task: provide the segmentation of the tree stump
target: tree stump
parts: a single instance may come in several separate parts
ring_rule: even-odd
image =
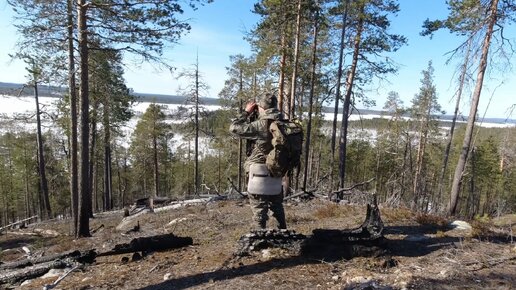
[[[270,229],[268,230],[255,230],[241,237],[238,242],[238,249],[236,252],[236,256],[245,256],[250,255],[251,252],[258,251],[269,248],[280,248],[288,250],[299,250],[301,243],[306,239],[306,235],[299,234],[292,230],[282,230]]]
[[[333,229],[315,229],[309,237],[299,234],[291,230],[263,230],[253,231],[241,237],[238,242],[238,248],[235,254],[237,256],[246,256],[253,252],[269,248],[281,248],[298,253],[303,256],[307,256],[316,259],[328,261],[331,260],[348,259],[359,256],[378,256],[385,253],[385,245],[383,235],[383,224],[375,198],[373,197],[372,203],[367,205],[366,217],[363,223],[358,227],[354,229],[341,230]]]

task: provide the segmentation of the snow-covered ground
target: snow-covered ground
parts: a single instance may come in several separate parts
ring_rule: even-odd
[[[12,96],[0,95],[0,114],[5,114],[10,115],[22,113],[35,113],[35,102],[34,98],[30,97],[16,97]],[[40,107],[43,111],[46,107],[52,107],[54,103],[59,100],[56,98],[44,97],[40,97],[39,99]]]
[[[194,105],[174,104],[159,104],[159,105],[164,107],[169,111],[177,111],[178,108],[183,107],[194,110]],[[138,113],[143,113],[149,107],[151,103],[147,102],[138,102],[133,106],[133,110]],[[211,105],[202,105],[203,109],[209,111],[213,111],[217,110],[221,108],[221,106]]]
[[[14,114],[27,113],[34,113],[35,107],[34,98],[30,97],[19,97],[0,95],[0,114],[6,114],[8,117]],[[476,125],[488,128],[498,128],[515,127],[516,123],[504,122],[499,122],[495,123],[491,122],[483,122],[479,120]],[[354,114],[350,116],[350,121],[365,120],[380,118],[388,119],[391,117],[387,115],[369,114]],[[40,97],[40,105],[43,111],[51,109],[57,101],[57,98],[45,97]],[[133,109],[139,117],[146,110],[151,103],[147,102],[139,102],[133,105]],[[159,104],[165,107],[170,112],[174,112],[180,107],[184,107],[193,110],[194,105],[172,104]],[[222,106],[212,105],[203,105],[204,110],[212,111],[220,109]],[[323,113],[323,118],[329,121],[333,120],[333,113]],[[338,114],[338,120],[342,120],[342,114]],[[176,123],[180,121],[170,120],[171,123]],[[466,121],[459,120],[458,123],[466,123]],[[403,119],[409,119],[409,117],[403,117]]]
[[[17,97],[0,95],[0,117],[6,117],[7,122],[0,122],[0,134],[9,131],[28,131],[36,129],[36,122],[34,117],[35,111],[35,101],[33,97]],[[43,113],[42,120],[43,131],[52,130],[54,133],[62,131],[52,121],[49,114],[57,112],[56,105],[59,99],[47,97],[40,97],[40,109]],[[121,128],[125,137],[121,140],[117,140],[117,143],[125,147],[129,147],[131,140],[131,136],[141,116],[151,103],[147,103],[141,102],[134,105],[135,116]],[[180,134],[174,134],[169,143],[170,148],[174,153],[181,149],[187,152],[189,147],[192,152],[194,149],[194,142],[192,136],[184,136]],[[211,138],[199,137],[199,151],[201,156],[212,155],[217,153],[210,146]],[[159,104],[165,107],[166,114],[173,117],[181,106],[193,111],[194,105],[166,104]],[[220,106],[202,106],[204,111],[212,111],[220,109]],[[168,119],[166,122],[173,125],[184,122],[184,120],[172,119]],[[187,154],[185,153],[185,159]]]
[[[12,120],[11,122],[4,122],[0,123],[0,133],[7,131],[30,130],[35,130],[35,121],[33,117],[35,110],[35,102],[33,97],[17,97],[0,95],[0,115]],[[117,141],[124,146],[128,147],[130,143],[130,138],[134,130],[139,119],[151,103],[147,102],[139,102],[134,105],[135,116],[122,128],[125,136],[125,139]],[[59,130],[50,119],[49,114],[56,111],[57,98],[45,97],[40,97],[40,107],[43,113],[42,115],[44,130]],[[166,114],[171,117],[166,122],[173,125],[181,123],[185,121],[184,115],[179,114],[180,107],[185,108],[189,111],[194,111],[194,105],[170,104],[159,104],[165,107]],[[170,141],[171,148],[175,152],[180,149],[187,150],[193,150],[193,140],[192,136],[184,136],[176,133]],[[375,142],[377,134],[376,130],[372,129],[367,129],[363,130],[350,130],[349,139],[357,139]],[[201,137],[199,141],[201,155],[216,154],[209,144],[211,140],[205,137]],[[477,125],[488,128],[500,128],[515,127],[516,124],[507,122],[501,123],[477,122]],[[387,115],[367,114],[350,116],[351,121],[381,118],[387,119],[391,117]],[[210,111],[220,110],[220,106],[212,105],[204,105],[201,110]],[[329,121],[333,120],[333,113],[323,113],[324,119]],[[31,117],[27,120],[22,120],[22,115]],[[18,115],[19,121],[13,120],[14,115]],[[442,127],[443,133],[450,128]],[[340,121],[343,115],[339,113],[338,120]],[[465,121],[459,121],[459,123],[465,123]],[[407,116],[403,119],[409,119]]]

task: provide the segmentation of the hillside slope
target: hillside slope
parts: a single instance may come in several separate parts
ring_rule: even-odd
[[[0,236],[1,261],[6,262],[22,258],[20,248],[25,245],[35,254],[48,254],[75,249],[107,249],[120,242],[127,242],[135,237],[167,233],[193,238],[194,244],[188,247],[161,252],[149,253],[140,260],[132,261],[130,254],[96,258],[96,262],[73,272],[58,285],[59,289],[338,289],[513,289],[516,285],[516,248],[508,234],[515,223],[515,216],[510,216],[495,225],[474,226],[473,231],[452,230],[438,224],[443,224],[442,219],[425,216],[418,216],[405,209],[380,208],[385,227],[385,252],[382,256],[346,258],[330,253],[315,259],[299,255],[287,250],[273,249],[259,251],[248,257],[234,256],[239,238],[249,232],[250,210],[246,200],[232,200],[206,203],[182,207],[173,210],[138,216],[140,231],[126,234],[115,229],[122,219],[122,212],[99,214],[91,222],[92,229],[105,225],[90,238],[74,239],[70,236],[70,221],[54,221],[34,225],[22,231],[32,231],[35,227],[56,230],[61,234],[57,237],[43,237],[21,235],[15,231]],[[339,205],[322,200],[302,201],[291,201],[286,204],[288,228],[309,236],[314,229],[343,229],[355,227],[364,219],[365,207],[356,205]],[[19,289],[37,289],[56,280],[57,276],[26,281]]]

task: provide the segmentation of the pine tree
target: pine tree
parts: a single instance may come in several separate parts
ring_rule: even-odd
[[[199,70],[199,63],[197,58],[196,62],[191,70],[185,70],[179,74],[178,78],[186,80],[187,85],[184,87],[179,89],[180,94],[186,96],[189,104],[193,104],[194,110],[192,116],[193,118],[194,134],[194,191],[196,195],[199,194],[200,179],[199,172],[199,147],[200,119],[200,115],[203,114],[201,104],[200,97],[206,94],[209,88],[205,81],[204,81],[201,73]]]
[[[152,104],[151,103],[138,122],[132,136],[131,145],[130,149],[133,162],[133,168],[136,168],[135,174],[137,179],[142,186],[141,190],[145,196],[149,194],[147,183],[152,183],[153,185],[151,192],[153,197],[156,197],[163,193],[160,189],[160,165],[158,156],[161,152],[169,150],[167,142],[170,138],[171,134],[171,126],[165,122],[166,117],[163,106]]]
[[[434,71],[431,60],[426,70],[422,72],[421,86],[419,92],[412,101],[411,114],[416,123],[418,132],[416,166],[413,181],[413,196],[412,209],[421,209],[421,199],[425,194],[423,191],[423,177],[425,168],[425,156],[429,135],[431,133],[432,127],[436,128],[436,123],[432,124],[436,114],[440,112],[441,108],[437,101],[436,88],[434,84]]]
[[[352,28],[354,30],[352,51],[352,60],[347,75],[340,132],[339,151],[339,187],[344,187],[345,180],[348,119],[350,112],[352,94],[358,95],[359,87],[377,77],[381,77],[386,74],[395,72],[396,68],[392,61],[388,58],[384,58],[380,57],[381,53],[395,51],[406,43],[406,39],[400,35],[387,33],[390,25],[389,14],[394,14],[399,10],[399,6],[395,1],[385,0],[379,1],[362,0],[353,2],[350,9],[352,9],[349,16],[354,24]]]
[[[472,48],[473,52],[472,57],[478,58],[479,62],[476,68],[476,81],[474,90],[472,96],[471,106],[466,127],[466,132],[463,140],[459,158],[455,170],[450,195],[450,200],[448,206],[448,214],[453,215],[456,213],[463,173],[472,144],[473,131],[476,118],[478,105],[482,90],[485,75],[488,64],[492,42],[496,40],[495,34],[501,34],[499,38],[500,42],[499,51],[503,51],[504,46],[510,45],[507,40],[503,35],[503,29],[495,29],[495,27],[504,27],[513,21],[516,10],[516,6],[514,1],[495,0],[483,1],[453,0],[448,2],[450,14],[447,18],[443,20],[425,21],[423,35],[430,35],[437,30],[444,28],[457,35],[466,37],[467,39],[459,48],[466,46],[469,40],[474,39],[480,41],[473,43]]]

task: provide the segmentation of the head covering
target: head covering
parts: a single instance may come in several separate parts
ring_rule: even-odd
[[[276,108],[277,106],[277,100],[276,96],[270,93],[266,93],[261,95],[258,97],[258,106],[259,106],[264,109]]]

